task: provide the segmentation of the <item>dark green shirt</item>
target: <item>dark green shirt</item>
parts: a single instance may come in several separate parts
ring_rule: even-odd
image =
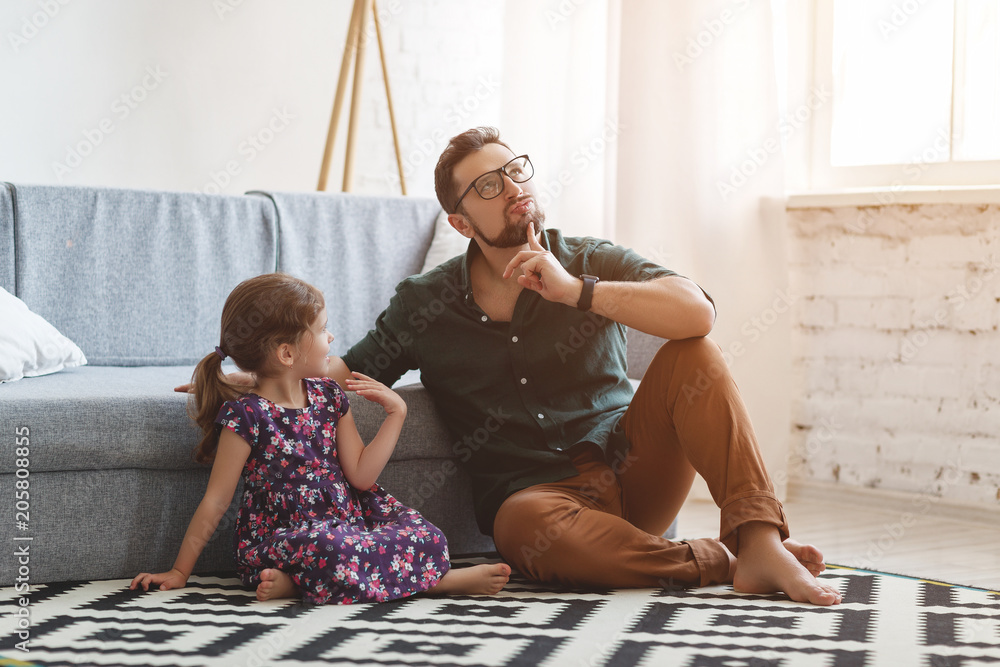
[[[420,368],[421,379],[454,436],[453,450],[473,479],[477,522],[482,532],[490,536],[496,511],[509,495],[531,485],[556,481],[576,474],[568,450],[587,442],[602,449],[610,462],[627,451],[628,444],[618,424],[634,393],[626,375],[626,328],[613,320],[548,301],[527,288],[520,293],[510,322],[493,321],[476,305],[469,276],[469,263],[479,247],[472,241],[466,254],[447,261],[432,271],[403,280],[371,332],[343,356],[346,365],[391,386],[406,370]],[[539,241],[571,275],[592,274],[604,281],[644,281],[677,274],[648,261],[631,250],[603,240],[588,238],[564,238],[559,230],[546,230]]]

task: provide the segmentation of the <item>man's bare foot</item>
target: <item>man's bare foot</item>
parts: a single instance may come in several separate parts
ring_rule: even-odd
[[[810,545],[802,545],[794,541],[787,545],[781,542],[776,527],[760,522],[751,522],[740,527],[740,553],[736,559],[733,580],[733,589],[739,592],[763,594],[778,592],[783,592],[793,600],[825,606],[841,603],[842,596],[832,587],[816,580],[814,572],[822,566],[822,556],[819,551]]]
[[[822,553],[814,545],[803,545],[790,537],[782,542],[783,546],[814,576],[819,576],[826,568]]]
[[[291,598],[298,597],[299,592],[289,575],[279,569],[269,568],[261,571],[261,582],[258,586],[256,592],[256,596],[259,601],[265,601],[274,599]]]
[[[435,586],[428,590],[426,594],[435,595],[492,595],[498,593],[507,583],[512,570],[505,562],[496,564],[483,564],[465,568],[453,568],[448,571]]]
[[[783,541],[782,544],[813,576],[817,576],[826,569],[825,563],[821,552],[814,545],[804,545],[793,539],[790,538]],[[737,558],[726,547],[725,552],[729,558],[729,572],[727,581],[731,584],[735,575]]]

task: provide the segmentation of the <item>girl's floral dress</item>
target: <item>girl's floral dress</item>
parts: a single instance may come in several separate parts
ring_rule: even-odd
[[[339,418],[346,414],[349,406],[346,395],[334,380],[305,379],[309,404],[305,409],[286,409],[252,393],[224,404],[215,422],[242,437],[252,448],[242,474],[243,488],[234,541],[238,573],[244,584],[256,588],[264,568],[276,568],[288,573],[306,602],[316,604],[384,601],[405,597],[432,588],[449,569],[450,563],[445,535],[416,511],[401,504],[377,484],[362,492],[349,485],[337,459],[336,430]]]

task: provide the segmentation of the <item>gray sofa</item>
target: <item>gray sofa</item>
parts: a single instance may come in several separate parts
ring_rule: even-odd
[[[373,197],[340,194],[251,192],[241,196],[76,187],[10,185],[0,185],[0,284],[80,346],[90,364],[49,375],[0,385],[0,486],[13,507],[15,429],[29,429],[30,522],[18,535],[32,540],[14,542],[12,515],[1,524],[0,587],[13,584],[19,565],[12,545],[29,545],[29,583],[130,577],[139,572],[169,569],[188,523],[206,487],[209,470],[191,460],[199,434],[186,414],[186,397],[171,388],[189,380],[195,363],[217,345],[220,310],[229,291],[244,278],[278,270],[302,277],[325,292],[334,338],[332,353],[339,354],[365,334],[401,279],[419,271],[431,243],[439,205],[429,198]],[[419,509],[447,534],[453,555],[492,551],[493,543],[475,528],[469,479],[455,466],[452,440],[421,385],[396,385],[410,412],[395,453],[379,481],[403,502]],[[231,549],[235,502],[198,562],[197,572],[234,570]],[[660,341],[644,335],[630,336],[630,375],[639,378]],[[379,407],[359,399],[352,404],[362,436],[370,440],[382,419]]]

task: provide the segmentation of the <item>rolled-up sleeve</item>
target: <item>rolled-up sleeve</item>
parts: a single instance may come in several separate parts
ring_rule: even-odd
[[[686,278],[643,257],[631,249],[615,245],[606,241],[594,246],[593,250],[587,258],[591,273],[606,281],[633,282],[643,282],[671,276]],[[706,290],[699,285],[698,286],[715,309],[715,301]]]

